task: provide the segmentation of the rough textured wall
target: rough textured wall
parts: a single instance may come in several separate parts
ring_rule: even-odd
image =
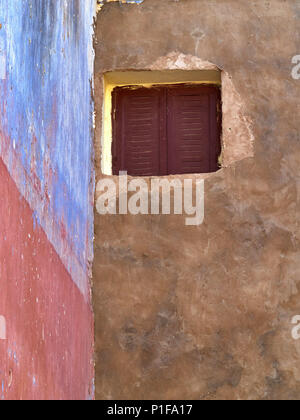
[[[0,161],[0,194],[2,198],[0,202],[1,225],[0,248],[0,278],[1,284],[0,311],[6,322],[6,338],[0,341],[0,380],[1,386],[0,399],[78,399],[93,398],[93,369],[92,360],[93,342],[92,338],[93,324],[90,308],[65,268],[42,228],[36,223],[33,212],[26,201],[21,195],[1,159]]]
[[[0,0],[0,163],[1,167],[0,182],[2,202],[1,206],[0,269],[1,277],[0,314],[6,322],[6,337],[0,341],[0,357],[3,362],[0,369],[1,398],[93,398],[93,321],[90,303],[89,268],[92,255],[93,225],[93,183],[92,154],[93,108],[91,91],[93,74],[93,18],[96,4],[93,0],[72,0],[64,1],[42,0]]]
[[[96,315],[97,376],[96,381],[96,398],[281,399],[300,399],[300,344],[291,337],[291,317],[300,313],[299,180],[300,155],[299,148],[299,83],[291,78],[291,58],[299,52],[299,3],[294,0],[251,1],[245,0],[146,0],[140,5],[106,4],[98,16],[96,56],[97,159],[100,159],[102,72],[109,70],[148,69],[158,60],[174,52],[197,57],[215,64],[228,73],[235,88],[245,102],[246,113],[253,126],[255,156],[236,163],[207,178],[205,182],[205,223],[199,227],[185,227],[183,216],[96,216],[96,233],[94,275],[94,303]]]
[[[98,9],[100,10],[106,3],[113,2],[118,2],[122,4],[139,4],[143,2],[145,0],[97,0]]]
[[[92,255],[93,214],[92,210],[93,190],[92,153],[92,115],[91,82],[93,74],[93,52],[92,48],[94,1],[72,0],[65,2],[55,2],[51,0],[15,1],[9,2],[0,0],[0,17],[2,28],[0,32],[0,45],[6,60],[6,79],[1,81],[1,155],[20,188],[34,209],[38,221],[46,231],[49,238],[63,258],[65,264],[83,293],[87,293],[86,275]]]

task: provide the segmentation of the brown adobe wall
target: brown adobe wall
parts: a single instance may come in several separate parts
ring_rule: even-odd
[[[96,398],[134,399],[300,399],[300,343],[291,337],[291,318],[300,313],[299,202],[299,83],[291,78],[291,58],[299,52],[299,6],[295,0],[250,1],[246,0],[145,0],[142,5],[106,4],[98,15],[95,76],[96,80],[96,147],[97,179],[101,179],[100,156],[102,97],[101,77],[105,70],[159,69],[159,62],[164,69],[171,57],[193,57],[215,64],[227,74],[242,102],[243,114],[251,126],[255,155],[228,165],[219,172],[208,177],[205,182],[205,223],[199,227],[185,227],[184,216],[95,216],[94,304],[96,321]],[[233,137],[241,134],[234,131]]]

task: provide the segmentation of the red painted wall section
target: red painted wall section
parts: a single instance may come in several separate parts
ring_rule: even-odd
[[[91,309],[70,276],[39,224],[35,224],[33,212],[20,194],[1,159],[0,160],[0,215],[1,219],[0,242],[0,351],[1,358],[0,369],[0,399],[93,399],[93,362],[91,358],[93,347],[93,318]]]

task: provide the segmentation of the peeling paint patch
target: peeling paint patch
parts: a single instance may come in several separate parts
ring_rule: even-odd
[[[5,48],[5,40],[2,34],[4,33],[2,32],[0,32],[0,80],[5,80],[6,78],[6,64],[7,64]],[[0,24],[0,31],[2,28],[2,24]]]
[[[0,52],[0,80],[5,80],[6,78],[6,56]]]
[[[6,340],[6,321],[5,317],[1,315],[0,318],[0,340]]]

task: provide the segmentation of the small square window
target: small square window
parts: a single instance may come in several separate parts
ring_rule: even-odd
[[[162,85],[149,88],[132,86],[115,88],[113,92],[113,111],[112,115],[113,137],[112,149],[113,167],[113,174],[118,175],[120,171],[127,171],[128,175],[135,176],[158,176],[195,173],[210,173],[218,170],[218,159],[221,152],[221,91],[219,87],[214,85],[182,85]]]

